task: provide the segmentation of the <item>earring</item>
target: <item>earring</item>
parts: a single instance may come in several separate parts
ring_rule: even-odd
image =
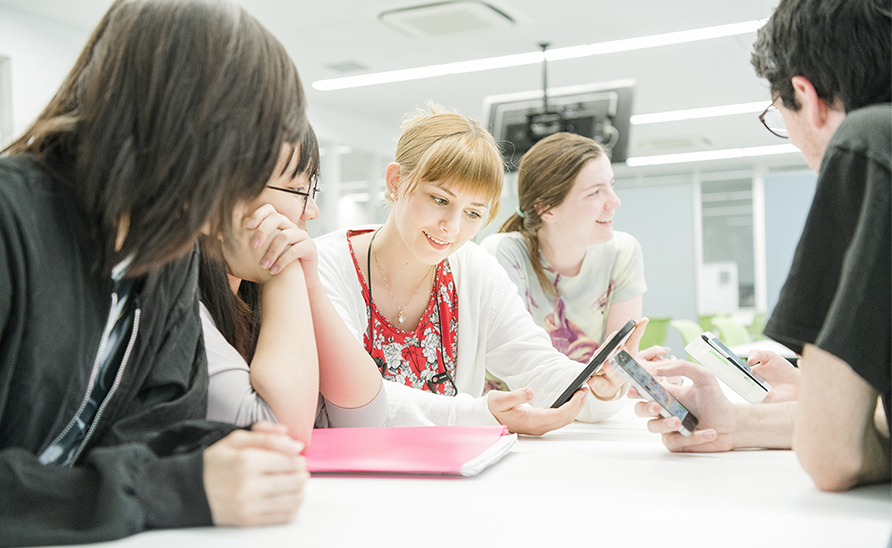
[[[391,199],[395,199],[395,193],[391,192],[390,195]]]

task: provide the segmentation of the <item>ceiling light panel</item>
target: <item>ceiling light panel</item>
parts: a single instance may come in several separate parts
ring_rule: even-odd
[[[311,86],[318,91],[328,91],[428,78],[446,75],[481,71],[541,63],[544,59],[554,61],[678,44],[756,32],[767,20],[756,20],[726,25],[585,45],[551,49],[544,54],[539,51],[444,64],[314,81]]]

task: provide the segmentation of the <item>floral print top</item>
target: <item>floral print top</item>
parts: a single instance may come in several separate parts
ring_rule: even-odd
[[[385,379],[442,395],[455,396],[457,392],[454,381],[457,347],[458,305],[457,292],[452,272],[446,259],[437,265],[434,284],[428,305],[414,331],[405,331],[393,325],[378,311],[358,264],[350,238],[369,231],[348,231],[347,239],[357,276],[360,282],[364,299],[371,318],[363,338],[364,347],[377,364],[382,375]]]
[[[540,259],[547,278],[558,294],[557,298],[542,289],[529,258],[525,242],[520,234],[515,232],[494,234],[484,240],[481,246],[495,256],[502,267],[506,270],[534,321],[548,333],[555,348],[573,360],[587,363],[606,337],[606,320],[612,305],[638,296],[646,291],[641,245],[629,234],[616,230],[612,241],[588,246],[579,273],[575,276],[563,276],[556,272],[540,252]]]

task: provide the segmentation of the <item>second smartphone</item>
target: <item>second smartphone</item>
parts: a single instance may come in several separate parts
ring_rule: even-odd
[[[652,376],[631,357],[627,352],[623,350],[616,354],[609,362],[631,386],[635,388],[642,397],[650,401],[656,401],[661,407],[661,415],[666,418],[677,417],[681,422],[680,433],[685,436],[690,436],[698,424],[698,419],[677,400]]]

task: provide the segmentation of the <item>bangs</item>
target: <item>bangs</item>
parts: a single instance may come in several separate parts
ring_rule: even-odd
[[[411,176],[411,181],[406,190],[409,192],[415,188],[419,182],[449,182],[468,192],[485,196],[488,206],[487,224],[498,216],[503,183],[503,162],[500,152],[490,141],[468,133],[461,133],[443,137],[427,149],[421,158],[418,166]]]

